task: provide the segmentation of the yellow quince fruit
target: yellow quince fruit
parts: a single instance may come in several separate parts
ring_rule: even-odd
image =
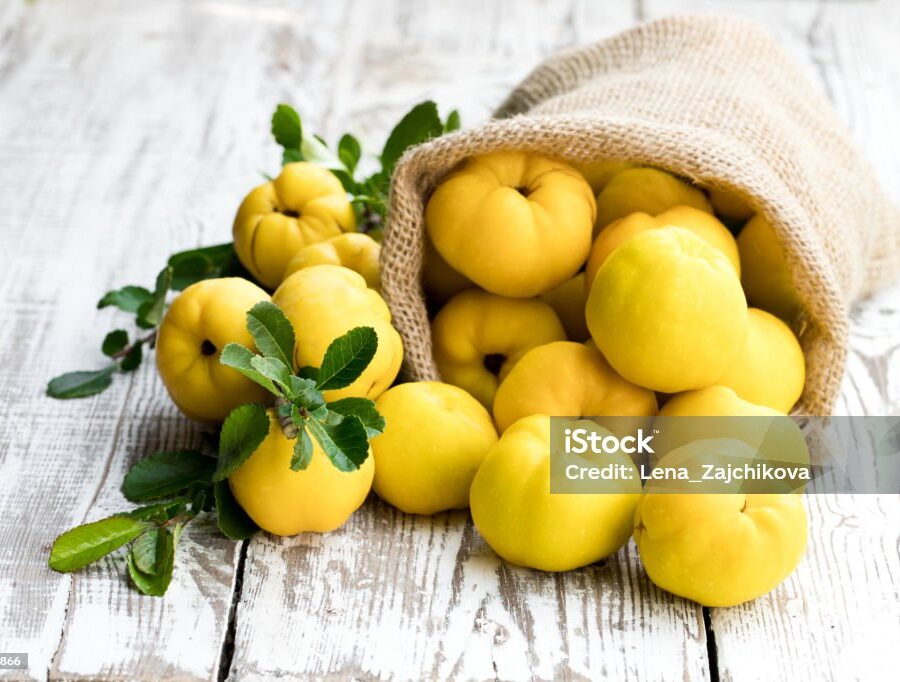
[[[567,337],[570,341],[583,342],[590,338],[585,316],[585,308],[587,297],[587,291],[585,285],[585,273],[582,272],[571,278],[556,288],[541,295],[540,298],[549,304],[557,314],[565,330]]]
[[[231,490],[237,502],[260,528],[276,535],[288,536],[303,532],[328,532],[340,527],[363,503],[371,487],[375,470],[375,464],[371,452],[359,469],[346,473],[335,467],[313,437],[313,457],[305,470],[292,471],[290,465],[296,441],[284,436],[276,413],[269,409],[270,426],[268,435],[253,453],[228,479]]]
[[[654,392],[628,382],[616,373],[595,347],[568,341],[559,341],[536,347],[528,351],[515,365],[500,384],[494,397],[493,412],[498,429],[502,432],[523,417],[533,414],[576,417],[611,416],[651,416],[657,413],[657,404]]]
[[[585,283],[588,293],[597,271],[613,251],[634,237],[649,230],[676,227],[684,228],[720,251],[728,258],[738,275],[740,274],[740,258],[735,240],[729,230],[712,214],[689,206],[676,206],[654,217],[647,213],[633,213],[608,225],[600,231],[595,240],[585,270]]]
[[[802,394],[805,380],[805,361],[802,349],[795,335],[782,320],[760,309],[750,308],[748,312],[748,335],[742,351],[732,365],[720,379],[719,384],[733,389],[737,395],[749,402],[767,406],[786,414],[790,412]]]
[[[285,278],[297,271],[315,265],[328,264],[342,266],[359,273],[364,279],[369,288],[380,290],[380,266],[379,261],[381,245],[365,233],[345,233],[301,248],[286,265]]]
[[[745,221],[751,218],[754,213],[753,209],[746,198],[737,193],[714,188],[708,189],[710,201],[716,214],[733,221]]]
[[[595,230],[599,230],[613,222],[634,213],[642,212],[652,215],[658,215],[676,206],[685,205],[712,214],[712,207],[702,190],[687,183],[664,171],[652,168],[634,168],[622,171],[614,175],[597,197],[597,216]]]
[[[433,357],[443,380],[466,390],[490,410],[498,384],[526,352],[532,348],[549,342],[565,340],[565,332],[556,314],[548,304],[538,299],[517,299],[504,297],[475,289],[460,292],[440,310],[432,324]]]
[[[650,480],[634,516],[634,536],[642,562],[651,580],[663,589],[706,606],[726,607],[752,600],[770,591],[796,568],[806,550],[807,518],[801,494],[682,493],[656,492],[657,484]],[[658,466],[668,466],[667,461],[691,460],[707,462],[719,452],[742,460],[753,457],[753,451],[741,441],[726,439],[695,441],[665,456]]]
[[[294,328],[296,338],[295,361],[297,368],[308,366],[319,367],[330,343],[354,327],[366,326],[374,328],[378,338],[378,348],[371,362],[359,377],[349,387],[323,392],[328,401],[349,397],[364,397],[374,400],[392,384],[398,373],[403,357],[402,343],[399,335],[391,325],[390,311],[378,292],[367,287],[364,278],[358,273],[344,267],[333,265],[315,265],[298,271],[288,277],[273,294],[272,301],[280,307]]]
[[[640,167],[640,165],[634,162],[614,160],[608,160],[604,161],[582,163],[576,162],[571,165],[584,177],[591,187],[595,195],[599,194],[614,176],[622,171]]]
[[[269,398],[268,392],[233,369],[218,363],[221,352],[227,343],[239,343],[251,349],[256,348],[253,339],[246,327],[246,312],[259,302],[269,300],[269,295],[250,281],[240,278],[221,278],[200,281],[184,289],[172,302],[160,324],[156,344],[156,363],[159,374],[173,401],[184,414],[199,421],[220,422],[236,407],[247,402],[263,402]]]
[[[793,321],[802,309],[802,303],[793,285],[786,258],[772,226],[762,214],[758,214],[748,222],[738,235],[737,242],[741,260],[742,273],[741,278],[744,289],[751,304],[776,315],[784,320]]]
[[[509,297],[532,297],[555,288],[576,274],[587,258],[596,208],[594,196],[589,185],[571,166],[562,162],[521,152],[495,152],[469,159],[442,181],[428,201],[425,214],[426,230],[436,249],[451,267],[490,292]]]
[[[630,472],[631,480],[595,482],[605,491],[596,494],[550,493],[550,418],[545,415],[531,415],[516,422],[505,431],[498,442],[487,454],[473,481],[470,494],[471,513],[477,530],[496,553],[512,563],[545,571],[564,571],[587,565],[614,553],[626,543],[631,535],[634,512],[640,498],[641,484],[634,463],[622,452],[604,454],[598,465],[620,465]]]
[[[588,327],[598,347],[613,368],[628,381],[660,392],[671,393],[713,385],[722,377],[742,350],[747,335],[748,317],[744,295],[732,264],[719,250],[682,227],[648,230],[632,238],[613,252],[598,270],[593,282],[586,309]]]
[[[423,283],[426,294],[435,303],[442,305],[458,293],[475,286],[473,282],[450,266],[437,251],[431,241],[426,234],[423,264]]]
[[[476,399],[458,387],[438,382],[411,382],[393,387],[379,397],[375,403],[386,424],[384,432],[373,439],[371,445],[376,462],[374,488],[379,497],[405,512],[428,515],[447,510],[467,508],[472,480],[487,452],[497,442],[497,434],[488,412]]]
[[[245,198],[239,208],[233,226],[234,247],[239,260],[256,279],[267,287],[274,289],[284,280],[286,267],[293,256],[303,247],[355,229],[355,215],[346,193],[338,178],[325,168],[306,162],[285,164],[277,178],[253,189]]]

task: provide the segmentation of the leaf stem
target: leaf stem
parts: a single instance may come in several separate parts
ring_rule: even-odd
[[[157,333],[157,328],[155,328],[143,337],[136,340],[121,350],[110,356],[113,360],[119,360],[129,355],[136,346],[146,344],[153,345],[156,339]]]

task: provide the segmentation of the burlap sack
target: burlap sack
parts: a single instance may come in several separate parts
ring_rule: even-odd
[[[525,150],[577,161],[623,159],[660,166],[703,185],[741,192],[751,197],[755,209],[768,215],[787,254],[796,287],[807,309],[800,339],[807,359],[807,383],[797,412],[808,414],[829,414],[838,393],[845,363],[849,304],[889,281],[900,269],[900,213],[886,198],[830,106],[779,47],[755,25],[740,19],[704,16],[676,16],[647,24],[599,43],[551,57],[524,80],[496,112],[497,120],[431,141],[407,152],[394,173],[383,253],[383,290],[406,348],[405,372],[409,379],[439,379],[431,352],[431,339],[421,283],[424,204],[437,182],[463,158],[499,149]]]

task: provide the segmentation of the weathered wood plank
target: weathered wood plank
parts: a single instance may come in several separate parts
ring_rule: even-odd
[[[499,560],[481,540],[463,512],[429,518],[406,516],[373,499],[343,529],[329,535],[279,539],[261,535],[250,542],[236,622],[235,653],[229,677],[240,680],[267,680],[285,671],[301,677],[427,679],[577,679],[598,677],[652,679],[708,677],[705,636],[700,608],[655,590],[640,569],[633,544],[603,564],[559,576],[512,567]],[[359,132],[369,143],[380,144],[388,128],[412,103],[430,97],[446,108],[460,107],[464,125],[483,120],[517,80],[546,55],[572,43],[611,34],[633,22],[632,7],[579,3],[422,4],[413,2],[357,3],[351,14],[367,31],[352,34],[360,43],[350,50],[341,67],[327,125],[365,126]]]

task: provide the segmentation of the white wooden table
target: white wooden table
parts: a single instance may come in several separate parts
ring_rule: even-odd
[[[464,123],[475,124],[545,55],[671,12],[705,10],[749,15],[766,24],[831,99],[895,199],[900,199],[900,2],[803,2],[690,0],[442,2],[407,0],[241,3],[231,0],[79,1],[0,2],[0,604],[0,651],[30,653],[29,679],[266,680],[278,677],[435,679],[897,679],[900,500],[896,496],[810,497],[810,549],[796,573],[769,595],[739,608],[708,610],[657,590],[644,576],[633,544],[601,564],[558,576],[506,566],[478,538],[464,512],[417,519],[372,500],[339,532],[280,540],[262,534],[243,545],[225,540],[204,520],[191,525],[178,551],[176,575],[166,599],[145,598],[129,587],[116,558],[71,577],[46,568],[48,546],[62,529],[126,508],[118,488],[129,463],[155,450],[192,445],[199,430],[178,414],[149,366],[93,399],[57,403],[42,395],[48,377],[101,363],[98,344],[116,314],[93,309],[100,293],[127,282],[149,283],[169,252],[229,240],[231,218],[244,192],[279,163],[266,124],[276,102],[296,103],[308,127],[330,138],[349,128],[376,148],[391,123],[414,102],[427,98],[461,109]],[[852,350],[839,412],[895,415],[900,407],[900,287],[854,310]]]

